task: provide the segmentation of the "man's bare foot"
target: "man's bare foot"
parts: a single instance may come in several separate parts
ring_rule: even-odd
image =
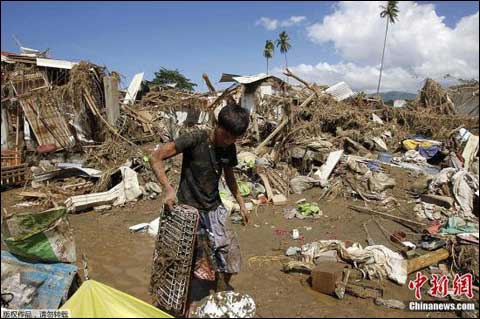
[[[197,307],[196,303],[192,302],[188,307],[185,312],[185,318],[192,318],[192,314],[193,314]]]
[[[226,273],[217,273],[216,280],[216,292],[227,291],[233,291],[234,289],[230,284],[230,279],[231,281],[232,274]]]

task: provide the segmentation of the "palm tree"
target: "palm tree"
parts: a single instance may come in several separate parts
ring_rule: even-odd
[[[269,72],[269,59],[273,57],[274,48],[274,44],[272,40],[266,40],[265,47],[264,46],[263,56],[266,58],[267,62],[267,76]]]
[[[280,48],[280,52],[284,54],[285,58],[285,62],[286,68],[288,68],[287,57],[287,52],[291,47],[290,43],[289,42],[290,40],[288,34],[284,31],[279,34],[279,38],[276,41],[276,46]]]
[[[385,50],[387,37],[389,23],[390,23],[394,24],[398,19],[398,15],[399,11],[397,5],[398,5],[398,1],[388,1],[388,2],[387,6],[381,6],[382,10],[383,9],[380,15],[381,19],[386,17],[386,27],[384,43],[381,62],[381,66],[380,71],[378,84],[377,89],[377,96],[379,93],[380,87],[383,67]]]

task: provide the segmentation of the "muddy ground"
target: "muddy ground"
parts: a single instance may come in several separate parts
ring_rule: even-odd
[[[455,312],[443,313],[423,313],[390,309],[375,305],[371,299],[360,299],[348,295],[342,300],[313,291],[307,281],[308,275],[297,273],[286,274],[281,271],[282,267],[276,256],[282,256],[286,248],[317,240],[328,239],[352,240],[366,246],[366,236],[361,223],[371,220],[372,216],[352,211],[347,206],[352,204],[363,205],[363,200],[354,201],[340,196],[331,202],[317,201],[321,189],[315,188],[300,195],[290,195],[289,205],[283,206],[264,205],[259,207],[257,211],[252,213],[252,226],[232,225],[239,237],[243,259],[243,270],[233,278],[232,284],[236,291],[250,294],[256,302],[258,317],[436,317],[456,317]],[[158,216],[162,201],[161,197],[155,200],[144,200],[100,213],[91,211],[69,216],[76,240],[78,266],[82,268],[81,255],[86,254],[88,261],[88,269],[90,278],[109,285],[147,302],[151,301],[148,291],[154,243],[154,239],[146,233],[131,233],[127,227],[144,222],[149,222]],[[319,219],[309,220],[285,220],[282,210],[302,198],[318,202],[324,215]],[[397,179],[397,185],[393,191],[403,211],[410,212],[413,205],[411,196],[406,195],[406,189],[418,179],[402,171],[391,171],[392,175]],[[377,284],[384,287],[384,299],[397,299],[406,302],[414,300],[414,293],[405,286],[400,286],[386,280]],[[23,189],[15,189],[1,193],[2,209],[13,210],[11,206],[22,199],[15,194]],[[394,249],[372,220],[369,224],[369,230],[375,242]],[[275,230],[290,230],[298,228],[305,241],[295,241],[288,235],[275,235]],[[381,220],[382,225],[391,231],[396,230],[410,231],[391,221]],[[202,297],[196,291],[194,296],[197,300]],[[253,258],[259,256],[271,256],[268,258]]]

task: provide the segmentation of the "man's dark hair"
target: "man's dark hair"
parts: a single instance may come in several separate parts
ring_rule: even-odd
[[[247,110],[236,104],[228,104],[227,106],[223,107],[219,113],[218,118],[218,124],[230,133],[235,136],[240,136],[244,134],[248,127],[249,123],[249,114]]]

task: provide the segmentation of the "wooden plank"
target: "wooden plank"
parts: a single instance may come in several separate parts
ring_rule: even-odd
[[[267,193],[267,197],[268,201],[271,201],[273,197],[273,194],[272,189],[269,182],[268,178],[264,173],[260,173],[258,174],[262,181],[265,187]]]
[[[25,192],[21,192],[17,195],[24,197],[39,198],[46,198],[49,196],[46,194],[41,192],[27,191],[23,191]]]

